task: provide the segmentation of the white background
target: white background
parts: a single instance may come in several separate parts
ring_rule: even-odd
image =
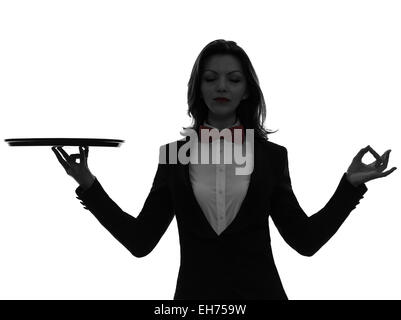
[[[137,216],[150,189],[157,165],[159,146],[181,138],[178,131],[191,123],[187,113],[187,85],[192,67],[199,52],[210,41],[221,38],[236,41],[248,54],[257,72],[267,103],[267,128],[280,130],[269,139],[288,148],[293,190],[307,215],[315,213],[327,203],[356,153],[369,143],[380,154],[392,148],[389,168],[400,165],[399,141],[401,70],[401,6],[399,1],[232,1],[45,1],[13,1],[0,2],[0,138],[35,137],[84,137],[125,139],[121,148],[91,148],[89,155],[89,166],[111,197],[128,213]],[[76,182],[66,174],[48,147],[9,147],[4,141],[0,146],[1,162],[0,171],[0,299],[173,299],[180,258],[177,227],[175,219],[153,252],[143,259],[135,258],[106,231],[75,197]],[[368,182],[368,191],[337,234],[312,258],[303,257],[291,249],[271,226],[273,251],[283,284],[290,299],[401,299],[400,211],[399,196],[400,173],[398,169],[388,177]],[[374,157],[367,155],[363,160],[368,163]]]

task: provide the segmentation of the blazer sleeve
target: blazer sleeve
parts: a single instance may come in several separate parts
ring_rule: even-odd
[[[299,253],[306,256],[311,256],[319,250],[336,232],[363,196],[367,189],[365,183],[355,187],[346,179],[346,174],[344,173],[333,195],[324,207],[316,213],[310,216],[306,215],[300,206],[292,190],[288,164],[288,153],[286,148],[282,146],[281,159],[281,165],[279,171],[278,183],[273,193],[271,201],[271,216],[281,235],[288,244]]]
[[[123,211],[107,194],[97,179],[94,182],[91,187],[84,191],[80,186],[76,190],[77,198],[80,199],[85,208],[90,211],[107,230],[136,257],[141,257],[145,256],[151,252],[157,244],[169,226],[174,216],[173,206],[168,186],[168,169],[167,164],[159,164],[150,192],[138,216],[134,217]]]

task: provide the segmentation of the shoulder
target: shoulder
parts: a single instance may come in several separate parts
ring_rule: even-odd
[[[279,144],[266,140],[255,140],[255,143],[257,143],[263,151],[268,153],[271,157],[272,156],[280,158],[287,155],[287,148]]]
[[[263,153],[266,161],[269,162],[272,167],[274,173],[275,172],[285,172],[286,168],[288,168],[288,153],[286,147],[283,146],[273,142],[264,140],[265,141],[259,141],[259,144],[262,145]]]

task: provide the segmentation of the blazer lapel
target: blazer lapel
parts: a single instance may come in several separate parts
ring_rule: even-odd
[[[210,225],[198,203],[193,192],[192,186],[189,175],[189,164],[182,164],[177,161],[177,174],[180,197],[184,203],[184,207],[188,209],[184,213],[185,216],[177,217],[178,223],[182,223],[186,225],[182,228],[186,231],[189,231],[196,234],[202,238],[214,238],[219,237],[214,230]],[[190,139],[187,136],[186,141],[178,140],[177,151],[181,149],[179,148]]]
[[[253,222],[253,218],[255,217],[250,214],[254,213],[253,207],[255,194],[259,191],[264,188],[263,184],[262,175],[263,165],[264,159],[262,158],[261,147],[259,143],[255,139],[254,148],[254,167],[251,176],[250,181],[246,195],[235,218],[234,219],[231,224],[227,226],[220,236],[225,235],[229,235],[237,232],[243,229]]]

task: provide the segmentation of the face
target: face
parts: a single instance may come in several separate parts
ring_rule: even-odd
[[[239,60],[235,56],[227,54],[220,54],[208,57],[201,72],[201,96],[208,108],[215,116],[223,117],[233,115],[242,99],[247,99],[247,87],[246,78]]]

